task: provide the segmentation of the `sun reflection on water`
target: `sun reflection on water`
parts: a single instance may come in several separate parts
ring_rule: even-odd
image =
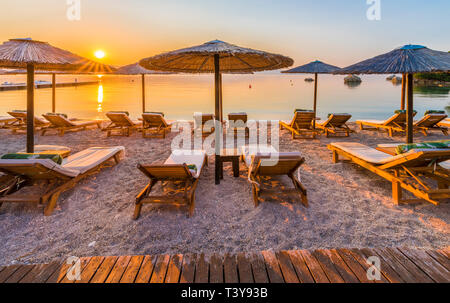
[[[103,111],[102,105],[104,96],[103,91],[103,85],[101,84],[99,84],[98,91],[98,104],[97,111],[98,113],[102,113]]]

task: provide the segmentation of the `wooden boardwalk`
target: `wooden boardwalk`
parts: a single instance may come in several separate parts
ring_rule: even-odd
[[[63,261],[37,265],[14,265],[0,268],[0,283],[149,283],[291,283],[407,283],[414,282],[437,283],[450,282],[450,250],[419,250],[403,248],[385,248],[383,249],[338,249],[309,251],[304,250],[273,252],[267,251],[253,254],[221,255],[214,254],[206,256],[202,254],[145,256],[93,257],[81,258],[81,281],[68,281],[66,274],[70,266]],[[377,256],[381,262],[381,281],[368,281],[367,272],[370,266],[366,261],[370,256]]]

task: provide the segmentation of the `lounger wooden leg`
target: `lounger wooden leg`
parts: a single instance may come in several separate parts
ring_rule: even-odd
[[[57,203],[59,197],[61,193],[59,190],[58,192],[54,193],[50,198],[44,210],[44,215],[46,216],[50,216],[52,213]]]
[[[306,207],[309,207],[308,203],[307,194],[306,188],[303,185],[294,175],[290,175],[289,177],[290,177],[295,187],[299,193],[301,197],[302,204]]]
[[[390,127],[388,130],[388,133],[389,137],[393,137],[393,131]]]
[[[401,203],[402,197],[402,188],[399,182],[396,182],[395,180],[393,181],[392,182],[392,191],[393,201],[395,205],[399,205]],[[399,176],[399,172],[395,170],[394,174],[395,178]]]
[[[448,130],[445,128],[441,128],[441,130],[445,136],[448,136]]]
[[[332,162],[334,163],[338,163],[339,161],[339,156],[336,150],[333,150],[332,153]]]
[[[364,130],[364,128],[362,124],[360,124],[362,123],[358,124],[360,128],[360,130]]]

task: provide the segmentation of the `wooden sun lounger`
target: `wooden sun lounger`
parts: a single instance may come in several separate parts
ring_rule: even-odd
[[[135,130],[142,125],[140,123],[132,121],[126,113],[116,112],[109,112],[105,115],[110,119],[111,123],[105,128],[102,130],[107,132],[107,137],[114,136],[130,136],[133,130]]]
[[[450,128],[450,118],[448,118],[444,120],[439,123],[438,122],[438,126],[443,127]]]
[[[17,121],[16,119],[12,117],[0,116],[0,129],[4,128],[8,128],[10,126],[16,121]]]
[[[448,136],[448,131],[447,127],[439,125],[440,122],[445,120],[448,116],[445,114],[427,114],[420,120],[414,123],[414,130],[416,131],[420,131],[426,136],[428,135],[428,131],[436,130],[441,131],[444,135]]]
[[[70,131],[77,131],[86,130],[88,127],[97,126],[100,130],[101,126],[101,121],[73,121],[68,119],[63,116],[59,115],[47,114],[43,114],[44,118],[50,122],[50,126],[42,130],[41,135],[44,136],[48,132],[53,130],[57,132],[60,136],[64,136],[65,132]]]
[[[351,119],[352,115],[348,114],[331,114],[327,120],[323,122],[316,122],[316,127],[323,130],[328,138],[332,134],[335,136],[341,136],[348,137],[353,130],[350,129],[346,123]]]
[[[287,130],[291,131],[292,135],[292,139],[305,138],[310,139],[314,139],[319,132],[318,130],[313,128],[313,122],[316,118],[314,112],[306,112],[296,111],[291,122],[287,123],[283,121],[280,121],[280,129],[286,128]]]
[[[214,126],[210,127],[210,128],[205,125],[206,123],[210,124],[212,120],[213,126],[214,124],[215,120],[215,116],[212,114],[202,114],[200,115],[194,115],[194,126],[193,133],[196,134],[201,133],[202,137],[206,137],[214,133],[215,132],[215,128]]]
[[[359,120],[355,122],[360,126],[360,130],[375,129],[379,130],[382,129],[387,130],[390,137],[393,137],[395,132],[399,132],[404,133],[406,128],[406,121],[407,117],[406,113],[397,113],[388,119],[383,121],[384,120]],[[414,112],[414,116],[417,114]]]
[[[27,113],[25,112],[8,112],[8,114],[15,118],[16,122],[12,123],[8,128],[11,129],[13,134],[16,134],[22,131],[26,131],[27,127]],[[48,121],[45,120],[35,116],[34,119],[34,127],[35,131],[44,129],[50,125]]]
[[[14,181],[5,189],[0,193],[0,206],[4,203],[16,203],[21,202],[36,203],[41,205],[45,205],[44,214],[47,216],[51,214],[57,203],[60,194],[76,185],[79,181],[88,176],[99,171],[105,164],[112,160],[117,164],[120,160],[125,150],[125,147],[114,147],[110,148],[90,148],[68,157],[63,165],[59,165],[49,159],[37,160],[0,160],[0,171],[6,175],[15,177]],[[20,189],[16,191],[19,185]]]
[[[300,166],[306,161],[299,152],[280,153],[271,151],[270,145],[267,150],[260,149],[260,152],[254,153],[249,153],[245,151],[248,147],[243,147],[243,161],[249,169],[249,180],[252,184],[252,191],[255,208],[259,205],[261,194],[294,193],[299,194],[303,205],[308,207],[307,190],[295,175]],[[281,176],[283,175],[288,176],[292,181],[294,188],[290,189],[262,189],[261,184],[261,177],[266,176]],[[277,163],[263,163],[274,156],[275,153],[278,159]]]
[[[207,164],[207,154],[203,151],[183,151],[189,154],[176,154],[180,151],[174,151],[163,165],[150,164],[152,165],[139,164],[138,169],[144,173],[150,180],[149,184],[142,190],[136,198],[136,204],[134,214],[134,220],[139,218],[143,204],[161,204],[181,206],[187,206],[189,210],[189,216],[193,216],[195,205],[195,191],[201,174],[203,169]],[[152,195],[152,191],[158,182],[161,182],[161,186],[164,186],[163,182],[183,182],[184,184],[181,193],[168,195]],[[192,171],[187,166],[192,164],[196,164],[198,170],[196,172]]]
[[[339,156],[342,156],[357,164],[382,177],[392,183],[392,193],[394,204],[416,203],[425,200],[435,205],[439,204],[441,200],[450,199],[450,171],[445,169],[437,164],[450,160],[450,149],[430,150],[413,150],[401,155],[393,156],[358,143],[333,143],[327,146],[333,153],[333,163],[339,162]],[[402,199],[402,189],[409,191],[418,198],[412,200]]]
[[[171,131],[172,124],[166,121],[162,114],[154,113],[144,113],[142,116],[143,120],[143,124],[142,133],[144,138],[166,138],[166,132]]]
[[[236,135],[239,131],[243,131],[245,135],[245,136],[249,136],[249,129],[247,125],[248,120],[248,116],[247,113],[231,113],[229,114],[228,115],[228,122],[229,122],[227,130],[234,133]]]

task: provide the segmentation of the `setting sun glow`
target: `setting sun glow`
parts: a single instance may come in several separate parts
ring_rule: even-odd
[[[100,59],[104,58],[106,54],[105,53],[105,52],[101,50],[97,50],[95,53],[95,57],[99,59]]]

